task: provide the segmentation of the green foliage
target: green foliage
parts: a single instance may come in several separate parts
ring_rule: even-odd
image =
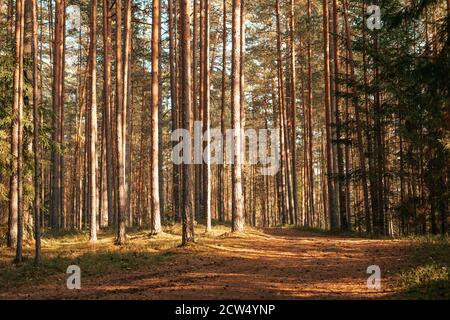
[[[404,271],[399,274],[399,286],[403,289],[398,298],[427,299],[450,299],[450,243],[448,238],[426,237],[422,237],[416,245],[414,245],[411,251],[414,260],[417,261],[417,266]]]
[[[402,173],[409,181],[420,179],[416,184],[426,185],[427,193],[405,196],[403,203],[396,203],[398,220],[413,222],[415,232],[421,227],[423,233],[427,232],[427,226],[434,234],[445,229],[440,224],[447,219],[450,187],[448,177],[450,173],[450,152],[449,146],[450,129],[448,125],[450,93],[448,83],[448,76],[450,72],[450,23],[446,14],[446,6],[441,2],[434,0],[399,1],[386,0],[376,3],[381,7],[383,25],[381,30],[369,31],[360,17],[362,3],[371,4],[367,1],[362,0],[355,3],[351,8],[355,32],[353,48],[356,59],[357,83],[347,82],[354,90],[353,100],[357,102],[363,112],[363,123],[367,140],[366,150],[369,164],[375,165],[376,159],[374,152],[381,147],[383,152],[383,157],[390,158],[385,154],[390,145],[376,146],[375,137],[378,123],[385,136],[390,128],[395,128],[396,136],[402,139],[403,150],[398,150],[398,145],[394,146],[395,154],[389,159],[397,165],[386,169],[381,179],[398,179]],[[380,173],[373,170],[368,173],[370,178],[376,181]],[[424,213],[422,218],[417,219],[417,208],[420,204]],[[377,93],[381,96],[381,105],[377,107],[376,100]],[[368,97],[366,110],[364,97]],[[436,30],[434,40],[432,30]],[[361,62],[365,56],[365,65]],[[400,156],[404,162],[400,164]],[[388,190],[395,194],[396,190]],[[362,81],[366,76],[367,82]],[[423,178],[417,176],[421,174]]]

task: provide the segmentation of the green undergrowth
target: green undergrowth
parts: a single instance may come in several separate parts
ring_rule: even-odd
[[[26,243],[24,247],[24,261],[19,265],[13,264],[15,252],[4,245],[0,245],[0,291],[12,287],[42,283],[58,280],[63,280],[67,277],[66,272],[68,266],[75,265],[80,267],[84,279],[109,273],[129,271],[150,268],[157,263],[168,261],[178,253],[176,249],[180,246],[182,229],[180,224],[170,224],[166,223],[161,234],[152,235],[150,231],[138,228],[128,228],[127,233],[127,243],[122,246],[116,246],[114,242],[116,234],[114,230],[110,229],[100,230],[98,236],[98,241],[94,243],[89,243],[89,235],[87,231],[56,232],[45,232],[42,237],[42,261],[38,266],[34,262],[34,242]],[[214,221],[212,230],[207,234],[204,225],[196,224],[195,228],[196,242],[193,246],[201,247],[216,242],[231,229],[228,225]]]
[[[396,297],[402,299],[450,299],[450,241],[448,237],[444,238],[440,237],[415,237],[414,244],[409,249],[414,261],[414,266],[400,272],[398,283],[402,290]]]

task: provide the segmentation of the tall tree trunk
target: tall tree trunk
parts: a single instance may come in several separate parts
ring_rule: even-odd
[[[178,130],[178,96],[176,72],[175,57],[175,50],[176,42],[174,28],[176,17],[174,8],[175,0],[168,0],[168,10],[169,38],[169,61],[170,83],[171,105],[172,131]],[[179,166],[174,163],[172,167],[172,171],[173,201],[172,205],[173,215],[175,222],[179,221],[180,200],[179,193]],[[177,141],[172,141],[172,147],[176,147]]]
[[[377,197],[376,201],[377,215],[377,232],[381,234],[385,234],[384,215],[384,205],[383,186],[384,166],[383,155],[384,151],[383,134],[383,120],[381,100],[381,95],[379,86],[378,82],[379,76],[379,69],[377,66],[375,69],[375,76],[376,88],[374,104],[375,110],[375,135],[376,143],[375,147],[376,159],[376,179]],[[378,33],[375,36],[375,50],[378,51]]]
[[[338,0],[333,0],[333,33],[332,37],[333,39],[334,73],[334,90],[335,98],[334,96],[335,106],[336,139],[337,159],[337,173],[336,187],[338,188],[339,208],[341,229],[348,230],[349,227],[347,217],[345,201],[344,182],[344,172],[343,153],[341,139],[341,123],[340,119],[341,105],[340,93],[339,72],[340,63],[339,54],[339,40],[338,42],[339,29]]]
[[[227,35],[227,0],[223,0],[223,33],[222,38],[223,42],[222,51],[222,66],[221,101],[221,115],[220,117],[221,129],[222,135],[225,131],[225,114],[226,92],[226,73]],[[224,160],[223,163],[218,165],[218,189],[217,187],[218,211],[219,221],[223,222],[225,220],[225,216],[224,199],[225,199],[223,190],[224,186],[225,171],[226,169]],[[222,155],[225,151],[225,145],[223,142],[222,147]]]
[[[180,65],[181,73],[181,103],[183,118],[183,128],[189,132],[192,137],[193,131],[193,118],[191,92],[191,53],[190,12],[190,1],[186,0],[180,0],[180,24],[181,28],[180,32],[181,36],[181,61]],[[183,165],[183,177],[182,175],[183,185],[182,226],[182,244],[184,245],[194,241],[194,229],[193,225],[194,215],[194,201],[192,183],[194,176],[194,172],[192,163],[193,157],[193,153],[192,146],[189,146],[188,150],[184,150],[190,162]]]
[[[10,190],[9,195],[10,206],[9,219],[8,246],[12,248],[16,248],[16,254],[15,263],[22,263],[23,219],[22,189],[22,123],[23,101],[23,59],[24,25],[24,0],[17,0],[16,5],[15,34],[15,44],[13,98],[11,137],[11,156],[12,154],[11,165]]]
[[[97,84],[96,63],[97,12],[97,0],[91,0],[90,27],[89,65],[89,73],[90,95],[89,99],[88,120],[86,124],[88,127],[88,149],[88,190],[90,201],[89,211],[90,223],[89,235],[91,243],[97,241],[97,218],[98,212],[97,189],[97,108],[97,92],[96,88]]]
[[[280,1],[276,0],[276,17],[277,39],[277,57],[278,79],[278,86],[280,126],[281,148],[281,162],[282,190],[283,206],[286,210],[283,210],[282,219],[283,224],[289,224],[293,219],[293,203],[291,202],[292,196],[290,168],[291,166],[291,159],[289,149],[289,138],[287,124],[287,115],[286,106],[285,89],[282,56],[282,49],[280,15]]]
[[[232,232],[244,232],[244,218],[242,192],[242,143],[241,110],[241,93],[240,86],[241,62],[240,58],[241,52],[241,0],[233,0],[232,13],[232,81],[231,86],[232,116],[232,121],[234,132],[234,140],[233,142],[234,156],[232,168],[233,175],[232,212]]]
[[[206,153],[206,157],[205,162],[202,166],[203,170],[202,178],[203,186],[203,201],[202,205],[206,228],[206,232],[211,231],[211,165],[210,160],[211,156],[210,143],[211,138],[210,131],[210,79],[211,75],[210,68],[210,6],[210,0],[204,0],[204,32],[203,39],[204,37],[203,50],[204,50],[202,63],[204,64],[203,69],[204,70],[203,81],[203,131],[205,136],[204,149]]]
[[[325,72],[324,76],[325,88],[325,111],[326,133],[326,149],[328,184],[327,182],[328,207],[329,211],[330,227],[334,231],[337,227],[337,218],[334,198],[333,181],[332,173],[333,171],[332,142],[331,125],[331,104],[330,81],[330,63],[329,28],[329,23],[328,4],[327,0],[323,0],[323,27],[324,49],[324,64]]]
[[[204,53],[205,41],[204,37],[205,33],[205,0],[199,0],[199,45],[200,49],[199,56],[199,86],[198,90],[199,94],[199,103],[198,110],[194,108],[194,121],[198,121],[201,129],[200,131],[203,135],[204,129],[203,125],[204,109],[204,92],[205,60]],[[194,169],[196,190],[199,190],[195,194],[195,216],[196,220],[201,220],[204,216],[204,199],[205,197],[203,187],[203,160],[201,157],[201,163],[195,165]],[[202,156],[200,155],[194,154],[194,158]],[[199,141],[200,145],[203,147],[203,143]],[[197,149],[193,152],[198,153]],[[201,138],[197,135],[197,139]],[[197,131],[193,134],[196,135]],[[201,150],[202,148],[197,148]]]
[[[55,27],[53,49],[53,63],[52,104],[53,108],[52,121],[52,138],[54,144],[52,151],[52,167],[51,182],[52,188],[51,195],[51,227],[57,230],[61,227],[62,207],[61,199],[63,198],[62,189],[61,172],[63,168],[61,163],[63,148],[61,139],[62,109],[62,103],[63,72],[64,31],[65,5],[65,0],[56,0],[55,15]]]
[[[152,23],[152,65],[151,98],[151,116],[152,132],[151,155],[151,163],[152,173],[151,177],[152,185],[152,213],[153,217],[152,222],[152,232],[156,234],[162,232],[161,223],[159,177],[159,115],[159,101],[160,97],[159,88],[159,53],[160,31],[159,25],[160,17],[160,0],[153,0],[153,14],[152,19],[154,23]]]
[[[108,219],[108,202],[107,179],[106,152],[106,132],[107,126],[106,124],[107,120],[103,112],[102,118],[101,137],[100,148],[101,146],[100,159],[100,168],[99,172],[100,176],[99,181],[100,186],[99,189],[100,193],[99,194],[99,218],[100,222],[99,227],[103,228],[107,227],[109,222]]]
[[[131,61],[132,39],[132,0],[126,0],[124,10],[124,33],[123,56],[123,115],[122,119],[123,123],[122,130],[123,144],[124,180],[123,185],[124,183],[125,211],[127,224],[129,217],[129,184],[130,172],[128,164],[131,156],[130,149],[130,122],[131,118],[130,114],[131,104]]]
[[[309,210],[308,215],[311,217],[310,222],[310,226],[314,225],[315,216],[314,193],[314,178],[313,161],[314,163],[313,154],[313,120],[312,116],[313,108],[313,99],[312,76],[312,55],[311,34],[312,30],[311,23],[311,17],[312,11],[311,4],[311,0],[308,0],[308,32],[307,47],[308,81],[308,105],[306,117],[308,135],[307,136],[307,149],[306,153],[307,155],[306,159],[307,163],[307,186],[308,202],[306,208]]]
[[[296,87],[297,83],[296,74],[296,64],[295,39],[295,25],[294,4],[294,0],[290,0],[290,41],[291,75],[291,83],[290,81],[291,89],[291,108],[292,134],[291,138],[292,166],[292,183],[294,211],[294,224],[297,224],[298,220],[298,198],[297,175],[297,145],[296,147],[297,139],[297,114]]]
[[[17,202],[18,212],[17,215],[17,240],[15,262],[18,263],[22,263],[23,257],[24,220],[23,187],[23,115],[24,101],[23,97],[24,85],[24,44],[25,22],[25,1],[19,0],[22,4],[16,6],[16,18],[19,22],[16,21],[16,28],[20,29],[19,55],[16,51],[16,59],[15,63],[19,63],[18,103],[17,122]]]
[[[32,34],[33,38],[33,140],[34,162],[34,226],[35,248],[35,263],[38,264],[41,260],[41,237],[40,230],[41,224],[40,220],[41,216],[41,167],[40,163],[41,155],[40,138],[39,140],[40,128],[40,96],[38,78],[38,31],[37,8],[37,0],[32,0],[32,12],[33,30]]]
[[[66,227],[65,193],[65,123],[65,67],[66,59],[65,61],[66,53],[66,16],[65,12],[66,8],[66,0],[64,0],[61,10],[61,19],[62,23],[60,26],[61,40],[62,38],[60,61],[61,67],[59,71],[60,84],[59,99],[60,108],[59,109],[59,143],[61,150],[59,156],[60,158],[59,163],[60,169],[59,167],[60,195],[59,203],[60,207],[59,209],[60,213],[59,224],[61,228],[65,229]]]
[[[125,172],[125,156],[124,141],[125,125],[126,121],[125,117],[124,94],[124,70],[122,46],[122,0],[116,0],[116,90],[115,94],[116,100],[116,127],[117,143],[116,147],[117,157],[117,184],[118,220],[118,232],[116,242],[119,245],[123,245],[126,240],[126,207]]]
[[[245,6],[245,0],[240,0],[241,9],[240,14],[240,33],[241,31],[240,40],[240,103],[240,125],[242,130],[241,139],[242,139],[241,143],[242,163],[241,162],[242,170],[242,193],[244,212],[244,217],[247,213],[246,208],[246,181],[244,173],[245,171],[245,139],[244,132],[246,124],[246,115],[245,92],[245,74],[244,70],[245,62]]]
[[[111,226],[115,224],[115,217],[117,216],[117,212],[115,212],[116,207],[114,204],[114,187],[115,185],[113,175],[113,170],[114,166],[113,159],[113,140],[112,125],[113,117],[112,113],[111,90],[111,53],[112,47],[111,32],[112,34],[110,0],[103,0],[103,34],[104,56],[104,64],[103,68],[104,72],[103,87],[103,117],[105,117],[106,163],[106,168],[108,208],[108,224]]]

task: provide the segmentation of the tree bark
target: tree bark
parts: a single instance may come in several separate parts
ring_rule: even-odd
[[[227,1],[223,0],[223,34],[222,38],[223,42],[222,53],[222,66],[221,101],[221,115],[220,117],[221,129],[222,135],[225,131],[225,114],[226,92],[226,73],[227,35]],[[223,163],[218,165],[218,186],[217,190],[218,196],[217,195],[218,203],[218,211],[219,221],[223,222],[225,220],[224,195],[223,188],[224,190],[225,166],[224,160]],[[222,148],[222,155],[225,151],[225,143],[223,143]]]
[[[117,215],[116,208],[114,204],[114,186],[113,169],[114,167],[112,151],[113,153],[113,141],[112,124],[113,118],[112,113],[111,90],[111,53],[112,47],[111,32],[111,17],[110,0],[103,0],[103,34],[104,56],[104,64],[103,68],[104,72],[103,87],[103,117],[105,117],[106,159],[106,168],[108,208],[108,224],[111,226],[115,224],[115,219]]]
[[[340,118],[341,106],[340,90],[339,75],[340,62],[339,55],[339,44],[338,37],[339,31],[338,0],[333,0],[333,32],[334,68],[334,77],[335,109],[336,135],[337,162],[338,171],[336,185],[338,189],[339,207],[341,230],[348,230],[349,228],[345,202],[344,182],[345,178],[341,137],[341,122]]]
[[[54,144],[52,151],[52,163],[51,182],[52,188],[51,195],[51,224],[52,228],[57,230],[61,227],[62,209],[63,189],[61,177],[62,177],[63,164],[61,163],[63,150],[62,142],[61,138],[62,134],[62,127],[61,129],[63,109],[62,102],[64,75],[63,65],[64,53],[64,30],[65,8],[65,0],[56,0],[55,13],[55,27],[53,49],[53,71],[52,104],[53,108],[52,121],[52,138]]]
[[[86,123],[88,126],[88,179],[89,190],[88,190],[90,201],[89,212],[90,222],[89,235],[91,243],[97,241],[97,218],[98,212],[97,189],[97,108],[97,92],[96,88],[97,84],[96,63],[97,12],[97,0],[91,0],[90,27],[89,65],[90,75],[89,79],[90,89],[89,91],[90,95],[89,99],[88,120]]]
[[[240,86],[241,62],[240,58],[241,52],[241,0],[233,0],[232,13],[232,81],[231,86],[232,116],[232,120],[234,132],[234,140],[233,142],[234,156],[232,168],[233,177],[232,182],[233,186],[232,201],[232,232],[244,232],[244,226],[243,202],[242,195],[242,143],[241,110],[241,93]]]
[[[175,0],[168,0],[168,13],[169,35],[169,61],[170,83],[172,130],[173,131],[178,130],[178,96],[177,83],[175,59],[175,50],[176,42],[174,28],[176,17],[174,8]],[[179,221],[180,202],[179,193],[179,166],[175,162],[172,166],[172,183],[173,189],[172,212],[175,222]],[[172,144],[172,148],[176,146],[177,142],[173,140]]]
[[[190,0],[180,0],[180,9],[181,59],[180,67],[181,71],[181,106],[183,115],[182,119],[184,129],[188,131],[192,137],[193,131],[193,118],[191,92],[191,51],[190,14]],[[194,175],[192,162],[193,158],[193,151],[191,145],[188,150],[185,150],[190,163],[183,164],[183,194],[182,217],[182,244],[185,245],[194,241],[194,228],[193,224],[194,216],[194,201],[192,185]]]
[[[331,120],[331,105],[330,82],[330,68],[329,27],[328,20],[329,22],[328,5],[327,0],[323,0],[323,27],[324,49],[324,64],[325,72],[324,76],[325,90],[325,111],[326,133],[326,149],[328,184],[327,182],[328,207],[329,211],[330,227],[334,231],[337,227],[337,222],[336,209],[334,206],[334,196],[332,170],[333,166],[332,147]]]
[[[152,213],[153,217],[152,222],[152,232],[156,234],[162,232],[161,223],[159,177],[159,115],[159,101],[160,97],[159,88],[159,53],[160,31],[159,25],[160,17],[160,0],[153,0],[153,4],[152,29],[152,65],[151,98],[151,113],[152,135],[151,152],[152,174],[151,178],[152,184],[152,208]]]
[[[292,132],[291,141],[292,173],[292,184],[293,196],[294,224],[297,224],[298,218],[298,201],[297,172],[296,168],[297,160],[297,148],[296,144],[297,140],[297,114],[296,87],[297,83],[296,72],[296,65],[295,38],[295,29],[294,0],[290,0],[290,41],[291,75],[290,89],[291,93],[291,110]]]
[[[38,264],[41,260],[41,236],[40,232],[41,202],[41,167],[40,163],[41,155],[40,138],[39,140],[40,130],[40,97],[38,77],[38,31],[37,8],[37,0],[32,0],[32,11],[33,31],[32,35],[33,39],[33,140],[34,162],[34,226],[35,248],[35,263]]]
[[[126,204],[125,175],[125,164],[124,133],[126,132],[125,128],[126,121],[125,117],[124,94],[124,70],[122,46],[122,0],[116,0],[116,90],[115,94],[116,100],[116,128],[117,142],[116,146],[117,158],[117,176],[118,228],[118,232],[116,242],[119,246],[125,244],[126,240]]]
[[[204,38],[203,49],[203,68],[204,72],[203,79],[203,121],[204,141],[203,148],[207,156],[202,159],[206,162],[202,165],[203,171],[202,177],[203,187],[203,201],[202,205],[206,228],[206,232],[211,231],[211,165],[210,160],[211,156],[210,143],[211,138],[210,133],[210,80],[211,76],[210,67],[210,6],[210,0],[204,0],[204,25],[203,29],[204,33],[203,38]]]
[[[23,220],[22,188],[22,123],[23,101],[23,59],[24,25],[24,0],[18,0],[16,3],[16,8],[15,31],[14,35],[15,43],[13,93],[12,122],[11,131],[11,156],[12,154],[11,165],[10,190],[9,195],[10,206],[9,219],[8,246],[16,249],[16,254],[15,263],[22,263]]]

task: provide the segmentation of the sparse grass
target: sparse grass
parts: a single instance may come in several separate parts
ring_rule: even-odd
[[[184,254],[188,254],[194,258],[212,250],[226,250],[236,252],[236,242],[262,240],[270,236],[260,230],[246,226],[245,233],[230,233],[230,225],[213,221],[213,229],[206,234],[204,225],[196,224],[195,231],[196,242],[183,249],[178,249],[181,243],[181,224],[165,224],[163,233],[152,236],[149,230],[135,229],[128,230],[127,244],[121,247],[114,245],[115,235],[114,230],[101,230],[96,243],[90,243],[87,232],[45,233],[42,240],[42,262],[38,267],[33,262],[34,243],[27,243],[24,248],[25,262],[20,265],[13,265],[14,251],[0,245],[0,293],[22,286],[26,288],[41,284],[59,283],[64,284],[67,277],[66,270],[69,265],[77,265],[81,268],[84,280],[94,279],[106,274],[120,274],[135,271],[143,271],[152,270],[161,263],[172,263]],[[404,270],[397,275],[398,282],[396,286],[402,292],[391,297],[395,299],[450,299],[450,242],[448,238],[434,237],[415,237],[405,239],[408,243],[409,268]],[[308,228],[300,228],[292,226],[287,226],[282,228],[300,230],[299,236],[319,236],[368,238],[358,233],[339,233]]]
[[[173,250],[181,245],[181,234],[182,230],[180,224],[169,224],[164,227],[164,232],[155,236],[148,230],[132,229],[127,231],[127,243],[121,247],[114,245],[115,235],[114,230],[103,230],[99,232],[97,243],[90,243],[88,233],[84,231],[78,232],[48,232],[42,236],[42,261],[40,265],[36,266],[33,259],[34,255],[34,242],[24,245],[24,262],[20,265],[13,265],[15,251],[0,245],[0,291],[10,287],[49,282],[59,278],[63,279],[67,276],[66,272],[68,265],[77,265],[82,269],[84,279],[107,273],[128,271],[151,267],[153,264],[168,260],[177,253]],[[195,228],[196,242],[193,246],[200,246],[214,243],[230,230],[229,226],[215,221],[211,232],[206,233],[203,225],[197,224]]]
[[[69,265],[79,265],[85,278],[108,272],[134,270],[170,258],[172,254],[166,250],[176,247],[179,243],[179,235],[161,234],[156,240],[151,238],[148,231],[141,231],[128,234],[128,241],[125,246],[119,247],[114,245],[115,233],[101,231],[97,243],[89,243],[87,233],[72,233],[47,234],[42,240],[42,262],[38,267],[33,262],[33,245],[25,245],[24,252],[25,261],[20,265],[13,265],[14,251],[4,247],[0,247],[0,290],[9,287],[48,281],[54,277],[66,277],[65,273]]]
[[[331,236],[347,237],[352,238],[373,238],[380,239],[380,237],[376,237],[372,235],[370,235],[366,233],[359,233],[355,231],[345,231],[335,230],[337,231],[330,230],[326,230],[318,228],[308,227],[298,226],[294,226],[290,225],[292,226],[285,226],[285,228],[292,228],[300,231],[306,233],[311,233],[316,235]]]
[[[426,237],[415,237],[414,245],[411,249],[411,254],[414,260],[415,266],[403,271],[399,275],[399,285],[402,289],[402,293],[397,297],[404,299],[450,299],[450,242],[449,238],[435,237],[428,236]]]

